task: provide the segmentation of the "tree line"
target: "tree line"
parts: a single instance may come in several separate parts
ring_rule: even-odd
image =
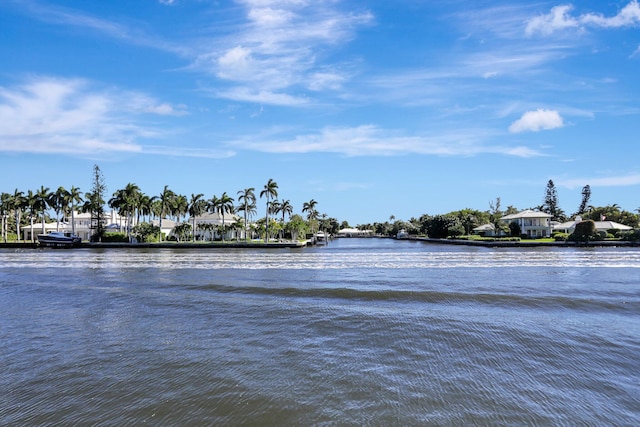
[[[24,192],[17,189],[12,193],[0,193],[0,213],[2,217],[2,241],[7,242],[11,230],[15,233],[15,240],[20,241],[20,227],[30,224],[33,238],[34,223],[40,223],[44,233],[45,223],[55,218],[58,230],[62,221],[69,220],[75,233],[74,213],[78,211],[91,214],[92,240],[100,240],[105,236],[104,221],[104,207],[108,206],[119,214],[130,226],[125,229],[128,240],[133,236],[141,240],[155,239],[162,240],[162,220],[171,219],[178,223],[173,232],[178,239],[195,241],[198,235],[206,232],[213,240],[214,232],[219,231],[219,237],[224,241],[227,230],[235,228],[237,237],[243,230],[246,240],[256,234],[267,240],[274,237],[297,239],[298,236],[323,230],[334,235],[342,228],[349,227],[348,223],[319,213],[314,199],[304,203],[299,214],[295,214],[290,200],[278,199],[278,183],[270,178],[258,194],[254,186],[237,191],[235,199],[226,192],[208,198],[202,193],[187,195],[175,193],[166,184],[159,195],[144,194],[136,183],[128,183],[124,188],[116,190],[108,200],[106,184],[99,166],[94,165],[90,191],[83,193],[74,185],[68,190],[61,186],[53,191],[43,186],[36,190]],[[469,208],[438,215],[425,215],[405,221],[391,216],[388,221],[356,225],[359,230],[372,230],[375,235],[394,236],[401,230],[417,235],[426,235],[437,238],[469,235],[475,227],[486,224],[493,224],[496,231],[513,234],[508,225],[500,221],[503,216],[518,213],[520,210],[511,205],[502,210],[500,197],[489,203],[489,209],[484,211]],[[581,216],[585,220],[599,221],[605,219],[637,228],[640,221],[640,215],[623,210],[616,204],[599,207],[590,204],[591,190],[587,184],[582,190],[581,203],[571,217]],[[548,180],[542,204],[529,208],[550,214],[553,221],[564,222],[569,218],[560,207],[554,182]],[[222,225],[216,230],[213,224],[198,224],[196,219],[205,213],[218,213],[222,219]],[[265,199],[265,217],[252,221],[258,210],[258,198]],[[229,214],[238,215],[230,225],[225,222]],[[151,223],[158,218],[158,227]]]
[[[164,237],[161,232],[163,219],[172,219],[179,224],[174,231],[175,235],[184,238],[187,233],[194,242],[198,231],[208,231],[213,238],[212,224],[197,224],[197,218],[206,213],[218,213],[223,221],[220,235],[223,240],[228,226],[245,232],[245,238],[254,233],[268,239],[279,235],[284,239],[284,233],[295,236],[309,232],[313,233],[327,227],[331,227],[337,222],[325,214],[320,214],[317,208],[318,202],[313,199],[303,204],[300,215],[293,215],[294,208],[289,199],[278,199],[278,183],[271,178],[258,194],[253,186],[237,192],[237,201],[226,192],[207,199],[203,193],[193,194],[189,197],[174,192],[166,184],[159,195],[147,195],[134,183],[128,183],[124,188],[116,190],[108,200],[106,184],[99,166],[94,165],[91,189],[83,194],[78,187],[73,186],[68,190],[61,186],[53,191],[43,185],[39,190],[23,192],[17,189],[12,193],[0,193],[0,213],[2,217],[2,241],[7,242],[10,231],[15,232],[15,238],[19,243],[21,226],[31,225],[31,235],[34,240],[34,224],[39,222],[44,233],[46,222],[54,220],[50,212],[54,212],[58,230],[64,221],[70,220],[73,234],[75,231],[75,212],[91,213],[92,240],[99,241],[105,236],[104,209],[106,204],[130,225],[124,229],[130,239],[133,234],[146,239],[151,235],[162,241]],[[252,220],[257,211],[258,198],[265,199],[265,217],[254,222]],[[229,214],[241,214],[242,218],[230,224],[224,223]],[[150,224],[157,218],[159,226],[155,227]],[[186,222],[189,215],[191,223]]]

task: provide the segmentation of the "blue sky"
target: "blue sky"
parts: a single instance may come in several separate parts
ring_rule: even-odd
[[[352,225],[447,212],[464,208],[484,210],[499,196],[504,206],[524,209],[542,204],[547,180],[555,180],[561,208],[569,214],[579,207],[582,186],[591,185],[593,206],[616,203],[630,212],[640,207],[640,5],[636,0],[563,2],[420,0],[369,1],[311,0],[151,0],[137,1],[107,0],[4,0],[0,2],[0,192],[75,185],[89,192],[93,165],[100,165],[110,194],[133,181],[148,195],[158,195],[165,186],[180,194],[203,193],[209,198],[255,186],[257,194],[271,177],[279,184],[279,198],[289,200],[299,214],[303,203],[315,198],[318,211]],[[258,200],[259,214],[264,211],[264,200]]]

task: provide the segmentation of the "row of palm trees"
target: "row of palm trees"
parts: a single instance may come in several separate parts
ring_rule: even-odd
[[[146,218],[149,223],[152,218],[159,218],[159,228],[162,229],[162,220],[172,218],[178,223],[186,221],[187,215],[191,218],[192,224],[191,229],[192,239],[195,240],[195,231],[198,227],[197,218],[207,212],[219,214],[222,219],[222,227],[224,231],[226,216],[242,212],[245,235],[252,218],[257,212],[257,201],[255,187],[246,188],[237,192],[237,205],[234,205],[235,200],[225,192],[207,199],[203,193],[191,194],[190,199],[173,191],[166,184],[159,196],[149,196],[143,193],[137,184],[128,183],[125,187],[114,192],[107,204],[126,220],[126,229],[130,238],[132,225],[138,224]],[[20,241],[20,226],[25,215],[30,219],[32,241],[34,237],[33,227],[34,221],[41,220],[43,232],[45,231],[45,221],[52,217],[47,213],[54,211],[59,231],[61,218],[71,218],[72,232],[75,232],[75,211],[89,212],[93,209],[91,193],[87,192],[83,195],[79,188],[72,186],[70,190],[60,187],[54,191],[42,186],[38,190],[25,193],[17,189],[12,193],[0,193],[0,213],[2,217],[2,238],[6,243],[10,222],[13,222],[18,241]],[[294,209],[289,200],[278,200],[278,184],[270,178],[259,194],[260,198],[266,198],[265,231],[265,239],[269,238],[269,224],[271,215],[282,214],[282,224],[285,224],[287,214],[290,219]],[[309,222],[316,221],[321,217],[316,208],[317,202],[313,199],[303,204],[302,210]]]

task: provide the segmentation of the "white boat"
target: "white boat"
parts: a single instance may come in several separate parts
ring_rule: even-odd
[[[399,230],[396,236],[396,239],[407,239],[409,236],[408,232],[405,231],[407,230],[402,229],[400,230]]]
[[[315,235],[315,240],[317,244],[323,244],[327,242],[327,234],[322,231],[318,231]]]
[[[54,231],[46,234],[37,234],[38,241],[42,246],[55,247],[71,247],[79,245],[81,242],[81,238],[76,235],[69,232]]]

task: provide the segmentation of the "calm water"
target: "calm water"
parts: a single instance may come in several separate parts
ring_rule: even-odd
[[[0,250],[0,425],[371,425],[375,426],[548,425],[636,426],[640,424],[640,249],[497,249],[439,246],[416,242],[372,239],[342,239],[323,247],[288,250]]]

